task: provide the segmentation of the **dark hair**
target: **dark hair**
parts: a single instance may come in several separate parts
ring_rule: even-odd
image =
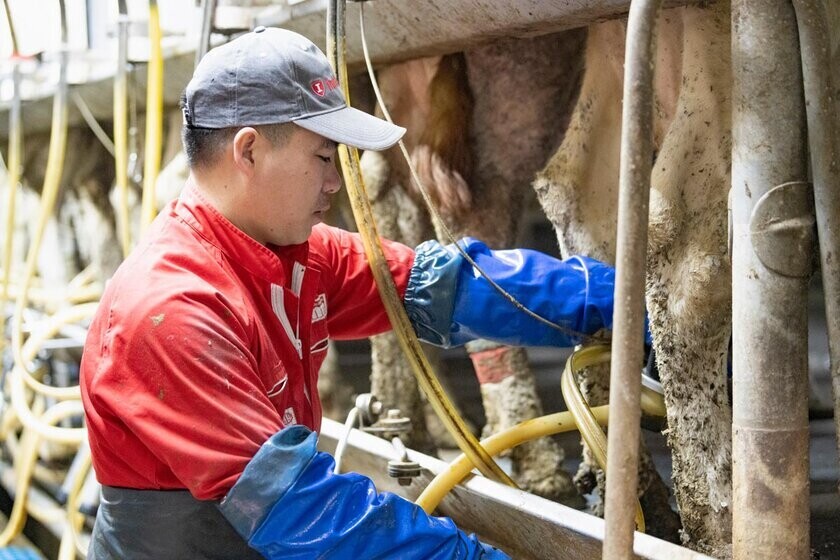
[[[233,139],[235,135],[242,127],[240,126],[216,129],[191,126],[186,119],[182,129],[182,142],[189,167],[193,169],[210,166],[213,162]],[[294,129],[293,123],[280,123],[275,124],[252,126],[263,135],[276,147],[282,146],[291,135]],[[181,101],[182,112],[186,106],[186,95],[182,92]]]

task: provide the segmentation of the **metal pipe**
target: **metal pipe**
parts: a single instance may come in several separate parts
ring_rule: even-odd
[[[805,95],[809,145],[821,263],[821,270],[829,344],[830,364],[834,394],[835,426],[840,434],[840,259],[836,258],[840,249],[840,171],[837,160],[838,154],[837,117],[832,93],[830,53],[825,6],[820,0],[794,0],[802,61],[802,67]]]
[[[628,559],[633,557],[633,537],[637,498],[641,384],[640,373],[644,360],[645,277],[646,273],[647,238],[653,131],[653,75],[655,56],[654,44],[656,23],[662,0],[634,0],[631,4],[628,21],[626,45],[620,165],[615,301],[609,404],[613,423],[608,432],[606,486],[604,560]]]
[[[732,56],[733,78],[732,104],[733,330],[733,553],[735,559],[774,558],[809,559],[808,371],[807,340],[807,287],[812,267],[813,221],[812,199],[807,182],[805,112],[793,7],[789,0],[734,0],[732,4]]]
[[[100,143],[112,157],[115,151],[114,143],[110,138],[96,119],[85,100],[78,91],[79,90],[70,90],[70,96],[83,118],[83,119]]]
[[[10,0],[4,0],[3,3],[5,13],[9,29],[10,37],[12,45],[12,56],[19,56],[19,45],[17,40],[17,36],[15,28],[11,14],[9,3]]]
[[[199,43],[196,53],[195,64],[196,68],[203,57],[209,49],[210,41],[214,23],[214,17],[216,9],[217,0],[202,0],[202,24]]]
[[[344,453],[351,432],[357,422],[359,411],[357,407],[353,407],[348,414],[347,418],[344,425],[345,431],[341,438],[337,443],[336,450],[334,454],[335,463],[333,471],[337,474],[341,474],[341,470]]]
[[[127,257],[131,248],[130,221],[130,214],[128,198],[129,187],[128,174],[128,81],[128,52],[129,18],[126,0],[118,0],[118,46],[117,67],[114,80],[113,95],[113,121],[115,172],[115,179],[119,202],[117,206],[117,219],[119,235],[123,258]]]

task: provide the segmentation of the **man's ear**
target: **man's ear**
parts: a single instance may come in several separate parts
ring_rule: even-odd
[[[253,173],[255,168],[255,151],[254,149],[258,134],[254,128],[250,127],[243,127],[235,134],[232,145],[234,163],[237,168],[249,175]]]

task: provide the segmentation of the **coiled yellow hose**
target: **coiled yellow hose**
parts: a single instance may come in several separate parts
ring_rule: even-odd
[[[533,439],[580,429],[586,443],[589,447],[600,445],[592,437],[593,428],[602,433],[601,426],[607,426],[609,406],[601,406],[589,409],[587,405],[584,413],[580,413],[581,420],[577,419],[571,411],[575,404],[568,404],[570,411],[552,414],[523,422],[483,440],[481,444],[489,454],[495,455]],[[416,503],[430,514],[435,510],[447,493],[469,474],[473,467],[472,462],[464,455],[460,455],[445,470],[438,474],[417,499]],[[568,359],[564,372],[564,382],[567,383],[570,378],[565,372],[575,373],[585,368],[610,361],[609,347],[598,345],[578,350]],[[658,417],[664,417],[666,413],[663,397],[651,389],[643,387],[644,396],[640,404],[647,415]],[[640,531],[644,531],[644,521],[642,517]]]
[[[602,345],[594,345],[575,351],[567,361],[561,380],[561,389],[564,400],[577,425],[585,444],[589,448],[599,467],[605,472],[607,468],[607,438],[579,388],[576,376],[577,372],[591,366],[606,363],[610,360],[610,350],[608,346]],[[640,504],[637,499],[636,524],[637,530],[644,532],[645,528],[644,515]],[[662,411],[664,416],[664,405]]]
[[[32,411],[27,404],[26,385],[34,386],[39,393],[53,395],[68,402],[80,402],[80,391],[78,386],[58,388],[43,385],[30,377],[25,369],[15,364],[8,379],[11,387],[11,401],[13,410],[25,427],[35,431],[41,436],[51,441],[76,446],[84,440],[86,433],[84,428],[67,428],[51,426],[43,422]],[[62,325],[82,321],[92,317],[99,303],[88,303],[65,309],[54,315],[43,329],[31,335],[22,349],[22,358],[26,361],[30,360],[36,355],[44,341],[55,335]]]
[[[61,23],[61,51],[59,55],[59,79],[54,99],[50,142],[39,215],[20,284],[12,284],[10,280],[14,209],[20,170],[22,136],[18,112],[13,111],[10,121],[8,222],[3,267],[3,284],[0,296],[0,311],[5,312],[5,300],[12,294],[16,301],[12,324],[14,365],[7,379],[11,394],[11,410],[5,412],[2,419],[3,435],[9,435],[19,423],[24,427],[21,436],[10,448],[13,454],[16,481],[15,500],[9,522],[0,534],[0,546],[5,546],[22,531],[28,510],[46,522],[55,519],[60,510],[44,509],[28,502],[29,488],[38,468],[39,449],[42,441],[76,446],[86,438],[86,428],[68,428],[56,426],[61,420],[83,417],[83,408],[78,387],[54,387],[39,382],[28,369],[28,365],[46,341],[68,324],[88,320],[93,314],[97,304],[87,303],[67,308],[67,303],[98,300],[103,287],[95,282],[90,269],[84,270],[65,287],[44,289],[33,286],[39,254],[47,222],[52,218],[61,183],[67,136],[68,91],[67,86],[67,21],[64,0],[59,0]],[[39,322],[24,342],[23,323],[31,298],[49,312],[59,311],[46,321]],[[78,514],[68,517],[68,530],[63,541],[71,538],[74,545],[81,520]],[[62,546],[61,559],[75,557],[75,547]],[[14,67],[15,97],[18,102],[19,72]],[[76,508],[77,496],[72,495],[67,508]],[[44,412],[45,402],[59,401]],[[74,492],[78,483],[72,480]],[[27,393],[27,385],[35,394]]]
[[[47,223],[52,216],[58,195],[63,168],[66,146],[68,109],[67,68],[68,62],[66,16],[64,0],[59,0],[61,15],[62,46],[60,56],[59,80],[54,98],[51,133],[44,183],[41,195],[41,208],[34,236],[28,252],[21,289],[18,295],[12,326],[12,344],[15,367],[29,373],[22,353],[23,343],[23,315],[28,303],[28,289],[34,277],[44,232]]]
[[[42,436],[35,430],[25,429],[21,443],[21,450],[15,460],[16,482],[15,499],[9,521],[0,535],[0,547],[6,546],[22,531],[26,518],[27,499],[33,470],[37,459],[38,449]],[[83,415],[83,409],[81,401],[65,401],[56,404],[39,417],[39,422],[51,426],[66,418],[77,417]]]
[[[521,444],[538,438],[576,430],[577,426],[570,412],[560,412],[525,421],[482,440],[481,445],[489,454],[496,455]],[[474,465],[463,453],[450,463],[442,472],[438,474],[414,502],[431,515],[446,495],[472,471]],[[608,417],[608,405],[591,409],[599,423],[606,425]]]

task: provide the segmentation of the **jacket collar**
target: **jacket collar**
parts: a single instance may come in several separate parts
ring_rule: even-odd
[[[239,229],[210,204],[200,191],[191,181],[187,181],[172,211],[211,244],[221,251],[227,259],[246,269],[252,274],[273,283],[283,285],[290,279],[294,262],[307,263],[309,250],[309,242],[288,246],[264,245],[258,242]]]

